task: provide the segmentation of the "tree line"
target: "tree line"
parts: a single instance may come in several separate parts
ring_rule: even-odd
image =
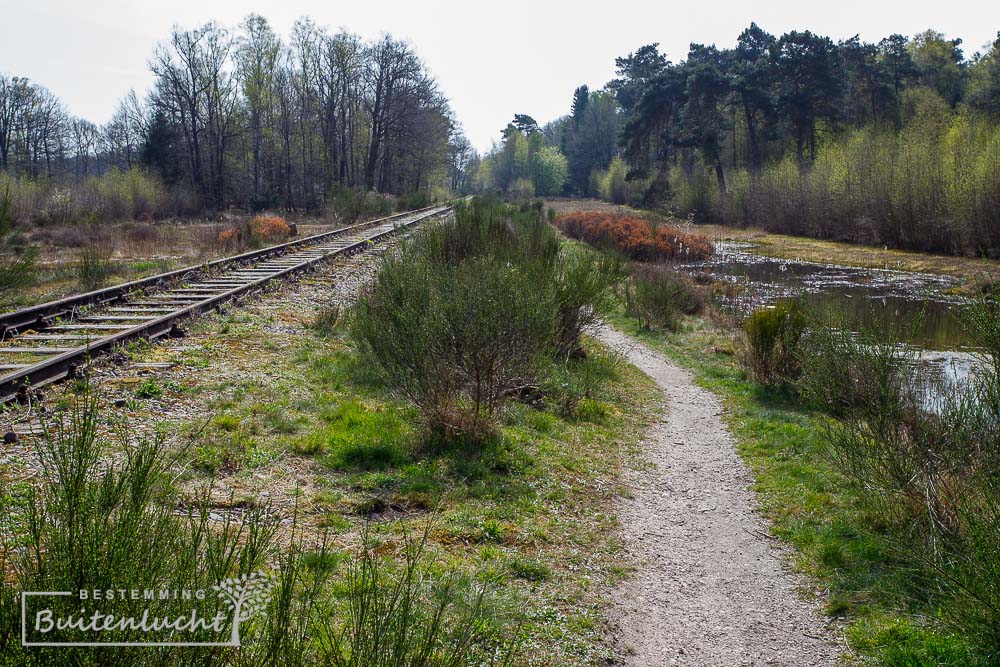
[[[529,144],[535,132],[566,159],[569,174],[561,193],[600,196],[614,201],[695,214],[705,220],[779,227],[784,231],[954,252],[1000,252],[1000,180],[996,177],[1000,147],[1000,37],[986,50],[966,59],[960,41],[931,30],[911,37],[895,34],[873,43],[854,38],[839,41],[807,31],[792,31],[778,37],[751,23],[731,49],[693,43],[683,61],[672,63],[654,42],[616,60],[616,77],[597,92],[582,86],[573,93],[571,113],[540,128],[519,128]],[[510,126],[502,141],[485,159],[475,182],[482,188],[509,188],[496,169],[509,155]],[[861,166],[871,178],[859,183],[852,173]]]
[[[472,153],[446,99],[409,43],[387,36],[367,41],[347,31],[331,33],[304,17],[296,21],[287,40],[280,37],[264,17],[250,14],[235,31],[213,22],[192,30],[174,27],[168,39],[156,46],[149,61],[155,84],[143,100],[132,91],[120,102],[111,120],[101,127],[72,115],[53,93],[23,77],[0,75],[0,169],[13,181],[68,185],[115,170],[139,170],[171,190],[183,190],[205,207],[317,209],[341,188],[387,193],[440,192],[462,185],[462,172]]]

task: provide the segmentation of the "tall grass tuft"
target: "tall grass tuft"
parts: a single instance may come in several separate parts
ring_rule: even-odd
[[[356,555],[351,561],[343,581],[343,604],[334,606],[328,625],[320,630],[319,641],[323,663],[337,667],[457,667],[471,664],[508,665],[516,650],[516,632],[495,616],[485,597],[485,591],[469,578],[455,573],[434,573],[425,568],[426,533],[420,541],[407,543],[404,562],[401,567],[392,567],[376,553],[378,545],[366,531]]]
[[[105,285],[118,268],[113,259],[114,249],[113,244],[98,243],[81,247],[77,252],[77,259],[75,270],[77,281],[81,288],[87,291],[97,289]]]

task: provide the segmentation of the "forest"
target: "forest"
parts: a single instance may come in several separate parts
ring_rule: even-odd
[[[331,34],[307,17],[296,21],[287,40],[280,37],[264,17],[251,14],[234,31],[214,22],[190,30],[175,26],[169,36],[152,50],[148,62],[156,83],[142,100],[133,90],[120,101],[111,120],[102,127],[71,115],[55,93],[23,77],[0,73],[0,192],[5,192],[15,221],[54,222],[164,217],[224,208],[318,210],[354,191],[430,197],[458,186],[462,167],[472,154],[446,99],[410,44],[388,35],[369,41],[344,30]]]
[[[909,37],[895,33],[873,44],[856,37],[839,41],[807,31],[792,31],[778,37],[751,23],[730,48],[692,43],[684,61],[672,63],[654,42],[615,60],[617,76],[600,90],[575,89],[569,114],[541,126],[529,115],[517,114],[470,178],[479,189],[501,189],[517,196],[571,194],[598,197],[617,203],[693,216],[696,220],[762,228],[770,231],[956,254],[1000,256],[1000,40],[966,58],[961,41],[931,30]]]

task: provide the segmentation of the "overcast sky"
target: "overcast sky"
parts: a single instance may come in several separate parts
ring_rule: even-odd
[[[615,0],[513,2],[438,0],[289,0],[271,4],[232,0],[0,0],[0,72],[28,77],[56,93],[73,113],[99,124],[108,120],[119,98],[133,87],[142,95],[152,83],[147,63],[155,43],[164,39],[174,23],[190,29],[213,19],[233,28],[250,12],[262,13],[285,36],[295,18],[306,14],[332,29],[343,27],[370,38],[385,32],[410,40],[439,82],[475,147],[485,151],[514,113],[528,113],[543,123],[567,112],[574,87],[584,83],[596,89],[613,77],[614,58],[656,41],[672,61],[683,59],[690,41],[729,47],[752,20],[775,35],[793,29],[807,29],[839,39],[856,35],[873,42],[895,31],[909,35],[931,27],[963,40],[967,56],[994,40],[1000,25],[1000,5],[983,0],[944,5],[938,0],[805,2],[801,0],[687,0],[683,2]]]

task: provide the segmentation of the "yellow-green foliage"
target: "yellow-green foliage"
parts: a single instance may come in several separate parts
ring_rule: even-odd
[[[674,205],[683,213],[693,212],[705,218],[737,225],[759,227],[771,231],[950,253],[1000,255],[1000,124],[972,111],[952,113],[931,90],[909,90],[903,106],[904,124],[901,130],[872,126],[856,129],[819,146],[816,162],[802,171],[791,154],[755,173],[742,169],[730,174],[727,193],[721,196],[708,169],[698,165],[689,177],[678,168],[672,172],[670,182]]]
[[[190,212],[192,205],[177,194],[170,194],[160,180],[137,168],[124,171],[112,169],[99,176],[90,177],[80,182],[65,185],[42,180],[37,180],[0,173],[0,189],[9,192],[12,219],[19,223],[69,223],[81,221],[95,221],[138,219],[149,219]]]
[[[591,172],[588,183],[588,194],[617,204],[627,204],[638,205],[642,200],[643,196],[650,186],[652,178],[638,179],[627,179],[628,168],[625,162],[620,156],[616,156],[610,163],[607,169],[595,169]]]

